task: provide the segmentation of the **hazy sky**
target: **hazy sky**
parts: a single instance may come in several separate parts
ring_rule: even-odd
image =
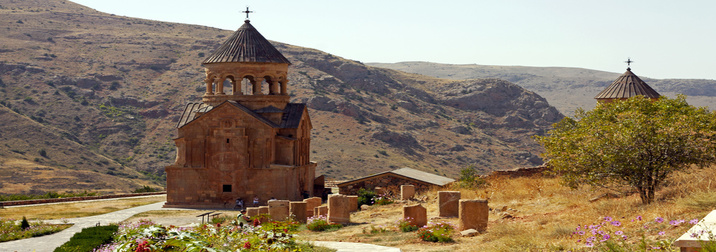
[[[579,67],[621,73],[625,72],[627,56],[632,58],[632,71],[641,77],[660,78],[689,78],[716,79],[716,0],[678,1],[656,0],[647,1],[613,0],[586,1],[564,0],[545,1],[531,0],[397,1],[385,0],[341,1],[213,0],[73,0],[78,3],[100,11],[125,16],[180,23],[197,24],[231,30],[236,30],[243,22],[245,14],[241,13],[248,5],[254,13],[250,14],[251,23],[268,39],[299,46],[313,48],[346,58],[363,62],[379,62],[424,61],[459,64]]]

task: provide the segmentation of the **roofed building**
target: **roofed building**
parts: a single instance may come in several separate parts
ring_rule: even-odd
[[[645,82],[632,72],[630,67],[628,67],[626,72],[618,78],[609,86],[598,94],[595,98],[599,103],[607,103],[613,100],[624,100],[636,96],[642,96],[655,100],[659,98],[660,94],[653,89]],[[633,61],[629,60],[626,62],[630,63]]]
[[[240,197],[249,203],[256,195],[262,203],[271,198],[297,200],[313,194],[316,163],[310,161],[310,134],[312,126],[306,105],[302,103],[290,103],[287,91],[287,73],[290,62],[247,21],[204,61],[206,90],[201,103],[188,103],[177,125],[178,137],[174,140],[177,147],[176,163],[166,167],[167,181],[167,206],[224,206],[228,203],[233,206],[234,200]]]
[[[394,191],[399,192],[401,185],[414,185],[417,192],[418,191],[424,191],[428,190],[432,187],[442,187],[456,180],[449,178],[409,168],[402,168],[396,170],[379,173],[344,182],[337,184],[340,194],[351,195],[357,195],[357,191],[361,188],[372,190],[375,190],[376,187],[380,187],[389,191]]]

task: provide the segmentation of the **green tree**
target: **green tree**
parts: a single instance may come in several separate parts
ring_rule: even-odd
[[[639,193],[643,204],[650,204],[654,199],[654,193],[662,183],[672,172],[685,169],[695,165],[702,167],[715,161],[714,134],[716,127],[716,115],[703,108],[697,108],[687,104],[683,95],[679,95],[675,100],[664,97],[654,101],[640,96],[610,103],[600,104],[592,111],[576,110],[574,119],[567,117],[555,124],[553,129],[545,136],[535,137],[547,150],[543,155],[554,173],[560,174],[567,185],[575,189],[583,184],[607,187],[629,186]]]

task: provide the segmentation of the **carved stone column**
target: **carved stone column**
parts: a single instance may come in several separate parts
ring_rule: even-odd
[[[219,79],[221,80],[217,82],[217,95],[224,95],[225,93],[223,91],[223,84],[226,79],[227,78],[221,78],[223,79]]]
[[[264,78],[261,78],[255,77],[253,83],[252,81],[253,87],[253,95],[261,95],[262,93],[262,85]]]
[[[207,77],[205,80],[206,86],[206,95],[213,95],[213,79]]]
[[[282,80],[280,83],[279,81],[280,85],[280,94],[283,95],[287,95],[287,86],[288,80]]]

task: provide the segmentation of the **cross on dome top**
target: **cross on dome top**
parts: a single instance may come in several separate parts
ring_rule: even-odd
[[[247,6],[245,11],[242,11],[242,13],[246,13],[246,20],[249,20],[249,13],[253,13],[253,11],[250,11],[248,6]]]
[[[630,64],[633,62],[635,62],[631,60],[629,56],[627,61],[624,62],[628,64],[628,70],[630,70]]]

